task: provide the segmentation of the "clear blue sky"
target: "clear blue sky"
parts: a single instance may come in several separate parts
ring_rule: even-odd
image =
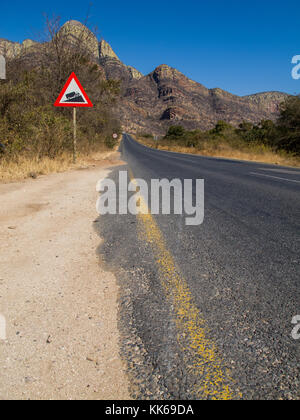
[[[191,78],[210,88],[219,87],[235,94],[242,95],[271,90],[278,90],[294,94],[300,92],[300,80],[293,80],[291,76],[292,65],[291,60],[294,55],[300,55],[300,2],[288,0],[282,1],[257,0],[221,1],[184,0],[158,1],[115,0],[113,1],[94,1],[90,12],[90,26],[98,26],[100,36],[110,43],[122,61],[137,68],[145,74],[149,73],[160,64],[167,64],[178,69]],[[1,0],[1,7],[0,37],[20,42],[27,38],[33,38],[44,28],[43,13],[59,15],[63,22],[70,19],[85,21],[90,2],[83,0],[52,0],[48,2],[29,0]]]

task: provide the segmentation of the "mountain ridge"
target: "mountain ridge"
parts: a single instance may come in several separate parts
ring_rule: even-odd
[[[210,89],[198,82],[190,79],[177,69],[164,64],[157,66],[150,74],[144,75],[135,68],[127,65],[122,62],[109,43],[103,39],[99,42],[96,36],[84,25],[78,21],[71,20],[65,23],[59,32],[68,35],[71,44],[74,40],[79,39],[86,43],[93,58],[103,69],[107,79],[121,80],[121,97],[116,109],[117,115],[121,120],[124,130],[137,132],[142,131],[151,132],[155,134],[162,134],[170,125],[179,124],[188,129],[199,129],[206,130],[212,128],[220,119],[236,126],[245,120],[253,123],[257,123],[264,119],[274,120],[278,117],[281,104],[289,94],[283,92],[271,91],[255,93],[251,95],[237,96],[218,87]],[[0,38],[0,52],[10,59],[29,54],[33,52],[37,53],[42,44],[26,39],[21,44]]]

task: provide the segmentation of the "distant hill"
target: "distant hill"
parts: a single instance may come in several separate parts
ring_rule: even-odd
[[[132,132],[151,132],[157,134],[163,133],[171,125],[179,124],[188,129],[208,129],[213,127],[217,121],[223,120],[237,126],[243,120],[255,123],[259,122],[263,119],[275,120],[279,114],[280,105],[288,95],[280,92],[267,92],[241,97],[234,95],[219,88],[209,89],[199,83],[191,80],[177,70],[166,65],[161,65],[151,73],[145,76],[133,67],[125,65],[118,57],[109,44],[103,40],[99,43],[96,37],[91,35],[90,31],[78,21],[69,21],[61,29],[69,34],[71,43],[73,38],[87,34],[88,43],[87,47],[91,51],[95,61],[103,68],[106,78],[111,79],[121,80],[121,99],[118,104],[116,111],[122,123],[124,130]],[[0,52],[10,59],[16,57],[36,54],[43,45],[27,39],[21,44],[8,41],[0,38]]]

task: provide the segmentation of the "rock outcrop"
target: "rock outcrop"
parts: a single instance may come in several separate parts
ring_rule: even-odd
[[[98,40],[96,36],[84,25],[78,21],[74,20],[70,20],[63,25],[58,34],[58,36],[65,36],[70,44],[76,47],[78,44],[83,45],[89,55],[95,58],[96,60],[99,59],[99,49]]]
[[[143,74],[139,71],[133,67],[131,66],[127,66],[127,68],[129,71],[131,75],[132,79],[134,79],[138,80],[142,78],[143,76]]]
[[[99,45],[99,62],[104,68],[107,78],[110,79],[121,80],[125,85],[132,80],[137,80],[143,77],[141,73],[132,66],[127,66],[121,61],[113,50],[111,46],[104,40],[102,40]]]
[[[2,38],[0,38],[0,54],[4,55],[6,58],[11,59],[15,58],[24,54],[31,53],[34,49],[39,47],[40,44],[36,42],[29,39],[24,40],[23,43],[12,42]]]
[[[115,59],[119,61],[120,61],[118,57],[115,53],[110,45],[104,40],[102,40],[99,44],[99,55],[101,59],[108,59],[106,58]]]

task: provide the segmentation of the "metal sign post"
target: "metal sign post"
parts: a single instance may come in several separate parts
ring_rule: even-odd
[[[59,107],[73,107],[73,162],[76,163],[77,159],[77,120],[76,122],[77,114],[76,107],[94,107],[79,81],[75,74],[76,73],[72,73],[60,94],[55,103],[54,106]]]
[[[6,80],[6,60],[4,56],[2,55],[0,55],[0,84]],[[0,151],[2,154],[5,150],[5,146],[0,142]],[[1,320],[1,313],[0,315],[0,322]],[[1,335],[1,331],[0,330],[0,335]],[[1,326],[0,324],[0,328],[1,330]],[[1,340],[1,336],[0,337]]]
[[[77,135],[76,118],[76,107],[74,107],[73,110],[73,163],[75,164],[77,160]]]

